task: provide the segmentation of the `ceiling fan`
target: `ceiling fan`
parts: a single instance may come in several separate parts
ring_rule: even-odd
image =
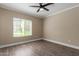
[[[48,11],[50,10],[45,7],[47,6],[55,3],[46,3],[48,4],[39,3],[39,6],[29,6],[32,7],[40,8],[36,11],[39,12],[40,10],[44,10]]]

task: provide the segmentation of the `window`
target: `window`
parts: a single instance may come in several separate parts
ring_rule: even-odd
[[[30,20],[17,18],[13,18],[13,37],[17,37],[28,36],[32,35],[32,21]]]

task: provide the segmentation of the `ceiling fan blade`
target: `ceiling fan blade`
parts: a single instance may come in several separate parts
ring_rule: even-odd
[[[40,11],[40,7],[37,11],[38,13]]]
[[[55,3],[48,3],[42,6],[47,6]]]
[[[39,6],[29,6],[32,7],[41,7]]]
[[[43,8],[44,10],[49,11],[49,9],[45,8]]]

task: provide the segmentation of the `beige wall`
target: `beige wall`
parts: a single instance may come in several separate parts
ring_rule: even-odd
[[[0,8],[0,45],[4,45],[17,42],[31,40],[38,38],[41,38],[43,36],[48,39],[51,40],[62,42],[68,44],[79,46],[79,7],[72,9],[56,15],[52,16],[49,17],[43,20],[41,20],[37,18],[25,15],[26,14],[23,14],[15,12]],[[12,34],[13,31],[12,30],[13,25],[12,20],[13,22],[13,17],[15,17],[27,19],[31,19],[33,23],[32,27],[33,31],[32,29],[33,33],[32,31],[33,35],[31,36],[23,37],[19,37],[15,38],[17,37],[14,38]],[[44,35],[41,34],[44,33]],[[43,32],[42,30],[43,27]]]
[[[4,9],[0,8],[0,45],[3,45],[13,43],[22,41],[31,40],[38,38],[40,38],[42,35],[42,20],[39,19],[34,17],[27,16],[27,15],[15,12]],[[14,17],[23,18],[24,19],[28,19],[32,20],[32,27],[33,31],[32,29],[33,33],[32,31],[33,35],[32,36],[22,37],[13,37],[12,33],[13,33],[12,27],[13,29],[13,22],[12,24],[13,18]]]
[[[44,37],[50,40],[52,40],[64,43],[74,45],[79,46],[79,7],[74,8],[72,9],[59,14],[52,16],[49,17],[44,20],[44,31],[43,29],[44,33]]]

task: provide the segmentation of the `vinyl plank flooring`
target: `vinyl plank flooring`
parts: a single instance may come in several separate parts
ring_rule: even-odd
[[[24,44],[14,46],[5,48],[1,48],[0,51],[0,56],[79,56],[79,50],[78,50],[71,48],[60,45],[46,41],[42,40],[38,40],[38,41],[31,42]]]

